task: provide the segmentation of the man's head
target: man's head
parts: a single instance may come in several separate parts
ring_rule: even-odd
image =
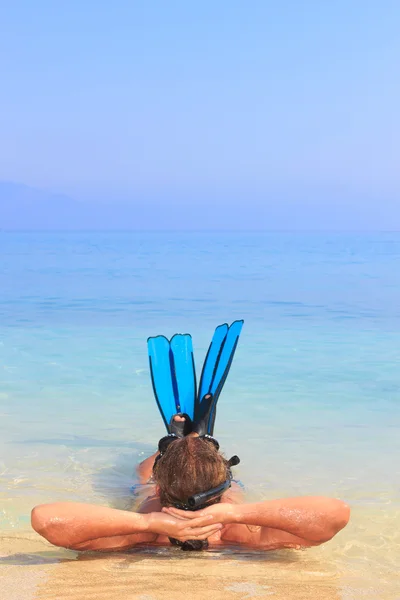
[[[216,487],[226,481],[230,474],[228,461],[222,455],[211,441],[203,438],[187,436],[173,441],[154,466],[154,479],[159,489],[160,501],[162,506],[172,506],[178,504],[185,504],[189,497]],[[220,497],[213,502],[220,500]]]

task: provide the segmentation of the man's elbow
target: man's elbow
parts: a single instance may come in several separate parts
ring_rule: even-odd
[[[331,515],[327,520],[326,527],[322,533],[321,539],[317,541],[321,544],[330,540],[340,531],[348,524],[350,517],[350,508],[347,504],[342,501],[338,500],[334,500],[333,503]]]
[[[61,519],[54,518],[49,511],[49,505],[43,504],[44,505],[39,505],[33,508],[31,512],[31,525],[34,530],[52,544],[56,546],[71,547],[71,541],[66,534],[66,529]]]
[[[33,508],[31,512],[31,525],[34,530],[41,535],[43,535],[43,533],[46,528],[46,514],[45,505],[38,505]]]

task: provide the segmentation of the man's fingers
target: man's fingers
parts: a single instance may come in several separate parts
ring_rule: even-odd
[[[197,513],[187,511],[183,511],[169,507],[163,507],[162,512],[171,516],[175,519],[179,521],[185,522],[195,520],[201,517],[204,519],[205,518]]]
[[[181,518],[187,520],[189,520],[194,519],[205,516],[202,510],[198,511],[186,511],[182,510],[172,507],[166,507],[162,508],[162,512],[164,512],[174,516],[178,518]]]
[[[188,530],[188,535],[191,536],[191,535],[199,538],[200,539],[204,539],[203,537],[198,537],[200,536],[208,537],[208,536],[221,530],[223,526],[220,524],[212,524],[214,525],[209,525],[204,527],[190,528],[190,530]]]
[[[212,526],[216,524],[212,522],[214,520],[207,515],[206,515],[202,517],[196,517],[196,518],[189,521],[190,520],[182,520],[179,522],[179,526],[183,529],[189,528],[191,529],[210,525]]]
[[[185,522],[187,523],[189,519],[182,515],[178,515],[168,511],[169,510],[162,509],[162,513],[163,512],[174,518],[176,520],[180,522]]]
[[[181,541],[194,540],[203,540],[208,538],[222,529],[222,525],[217,527],[214,523],[213,525],[201,528],[189,529],[189,528],[181,532],[181,533],[177,539]]]

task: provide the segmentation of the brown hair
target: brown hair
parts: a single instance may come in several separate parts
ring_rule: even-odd
[[[159,488],[161,506],[169,506],[179,503],[186,503],[189,496],[206,491],[221,484],[228,478],[228,462],[210,441],[197,437],[187,436],[170,444],[155,466],[153,476],[155,481]]]

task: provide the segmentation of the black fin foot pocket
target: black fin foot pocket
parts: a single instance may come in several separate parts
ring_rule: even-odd
[[[173,433],[179,437],[184,437],[191,433],[193,425],[192,421],[188,414],[184,413],[176,413],[171,419],[169,425],[169,433]],[[183,417],[186,419],[183,421],[176,421],[173,419],[177,416]]]

